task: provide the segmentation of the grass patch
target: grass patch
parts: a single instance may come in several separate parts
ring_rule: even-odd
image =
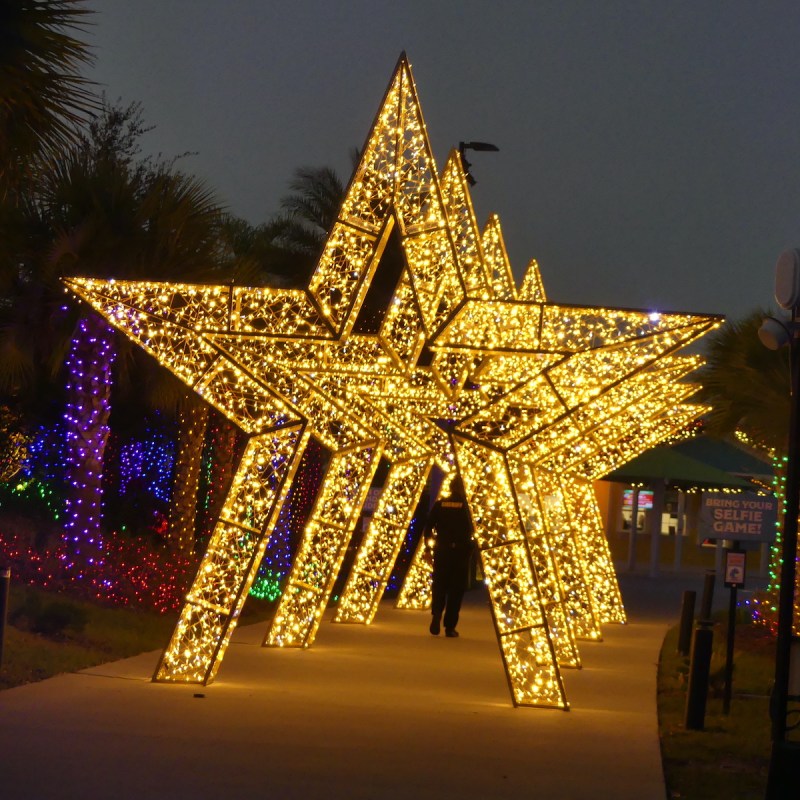
[[[162,614],[125,608],[105,607],[28,587],[11,586],[8,618],[16,623],[6,625],[5,643],[0,674],[0,689],[5,689],[162,648],[167,644],[178,617],[178,612]],[[274,610],[274,604],[249,598],[240,621],[246,624],[269,618]],[[53,617],[64,623],[60,628],[52,623]]]
[[[0,670],[0,690],[97,665],[162,647],[166,644],[177,619],[177,613],[168,614],[104,607],[29,587],[11,587],[2,666]]]
[[[729,716],[722,713],[722,702],[727,622],[715,625],[709,693],[703,731],[686,730],[684,725],[689,659],[677,653],[678,626],[669,631],[663,643],[658,672],[658,710],[663,764],[669,797],[684,800],[750,800],[764,797],[769,764],[770,744],[769,692],[774,678],[775,641],[763,628],[742,619],[736,629],[732,702]]]

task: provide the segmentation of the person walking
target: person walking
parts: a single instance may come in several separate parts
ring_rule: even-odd
[[[430,511],[423,534],[431,547],[431,534],[436,534],[432,542],[433,552],[432,619],[429,629],[432,635],[439,635],[444,614],[445,636],[452,638],[460,636],[456,629],[462,600],[467,585],[469,564],[472,546],[472,526],[461,477],[456,477],[451,484],[449,497],[437,500]]]

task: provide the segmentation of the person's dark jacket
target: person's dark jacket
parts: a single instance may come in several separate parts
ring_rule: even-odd
[[[432,530],[436,531],[435,549],[452,549],[468,551],[471,546],[471,533],[472,527],[467,504],[464,498],[455,494],[448,498],[437,500],[432,508],[427,521],[425,532],[427,538]]]

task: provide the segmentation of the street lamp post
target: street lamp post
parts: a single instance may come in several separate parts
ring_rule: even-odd
[[[466,142],[461,141],[458,148],[462,165],[466,179],[471,187],[477,183],[470,171],[471,163],[466,159],[465,152],[468,149],[487,152],[498,152],[499,148],[495,145],[487,142],[475,141]]]
[[[777,349],[787,343],[790,349],[791,397],[784,522],[782,542],[775,671],[775,680],[770,707],[772,726],[772,746],[766,796],[766,800],[796,799],[800,794],[800,743],[787,741],[787,723],[791,667],[792,636],[798,529],[798,515],[800,511],[800,249],[781,253],[776,266],[775,300],[784,308],[791,311],[791,320],[788,325],[772,318],[765,320],[759,332],[760,340],[771,349]]]

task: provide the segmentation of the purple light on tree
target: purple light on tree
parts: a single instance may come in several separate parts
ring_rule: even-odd
[[[150,425],[146,426],[143,439],[132,439],[121,446],[119,456],[119,494],[124,495],[134,492],[145,492],[151,494],[159,500],[166,502],[170,500],[171,482],[175,459],[175,442],[160,430]]]
[[[66,566],[78,576],[102,565],[103,556],[102,523],[102,479],[104,452],[109,433],[110,398],[112,383],[112,370],[116,354],[113,344],[113,330],[99,317],[92,315],[79,321],[66,363],[67,371],[65,422],[65,473],[66,493],[64,534]]]

